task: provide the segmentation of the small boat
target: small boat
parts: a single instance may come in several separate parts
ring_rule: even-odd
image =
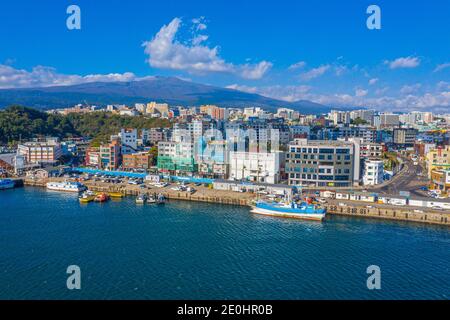
[[[2,190],[14,188],[15,184],[13,180],[9,179],[0,179],[0,190]]]
[[[145,204],[147,200],[147,196],[144,194],[140,194],[142,195],[137,196],[136,201],[137,204]]]
[[[149,196],[147,200],[147,203],[153,204],[157,202],[155,196]]]
[[[326,209],[320,207],[312,204],[302,203],[300,205],[294,202],[286,203],[269,202],[261,201],[257,201],[253,207],[251,212],[264,215],[284,217],[291,218],[322,221],[325,217],[326,213]]]
[[[88,203],[94,201],[95,197],[95,194],[91,191],[85,191],[79,198],[80,203]]]
[[[77,193],[87,190],[86,186],[78,182],[73,182],[66,181],[62,182],[48,182],[46,185],[47,189],[56,191],[75,192],[79,192]]]
[[[99,193],[101,194],[96,195],[94,199],[95,202],[105,202],[109,200],[109,198],[108,194],[104,193]]]
[[[165,199],[164,195],[160,193],[161,194],[158,194],[156,201],[157,204],[165,204],[166,199]]]
[[[112,198],[120,198],[124,197],[124,194],[119,192],[108,192],[108,195]]]

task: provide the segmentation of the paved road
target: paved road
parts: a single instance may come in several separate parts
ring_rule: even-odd
[[[377,190],[379,193],[383,194],[398,195],[400,191],[408,191],[413,196],[418,196],[422,197],[427,196],[426,192],[420,190],[421,187],[428,186],[429,180],[427,179],[425,169],[420,165],[414,165],[412,161],[408,159],[404,159],[405,166],[405,171],[400,174],[393,182]]]

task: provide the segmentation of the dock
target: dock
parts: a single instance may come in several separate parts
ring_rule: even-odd
[[[256,197],[254,193],[242,192],[237,192],[211,189],[203,186],[196,187],[196,192],[192,194],[187,192],[177,191],[171,189],[172,185],[164,188],[160,188],[149,186],[142,188],[136,185],[103,183],[105,182],[84,181],[84,183],[90,190],[100,192],[119,192],[127,196],[135,196],[142,194],[152,195],[161,193],[167,200],[179,200],[242,206],[250,206]],[[327,209],[327,214],[379,219],[383,219],[450,226],[450,212],[446,211],[439,211],[427,208],[420,208],[420,212],[411,208],[387,206],[375,203],[368,203],[356,201],[346,201],[346,206],[340,206],[337,200],[329,200],[322,206]],[[23,179],[24,186],[32,186],[45,187],[46,183],[52,181],[60,181],[65,180],[60,178],[54,178],[43,180]]]

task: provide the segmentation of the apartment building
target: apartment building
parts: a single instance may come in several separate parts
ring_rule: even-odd
[[[137,146],[138,134],[137,129],[121,129],[120,133],[118,135],[121,141],[121,151],[122,155],[129,154],[136,152],[138,145]]]

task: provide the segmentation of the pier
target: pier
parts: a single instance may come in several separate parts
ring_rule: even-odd
[[[327,203],[321,205],[327,209],[327,214],[379,219],[383,219],[431,224],[436,224],[450,226],[450,212],[442,210],[441,211],[428,208],[416,207],[418,209],[374,203],[368,203],[357,201],[347,201],[327,199]],[[207,187],[201,186],[196,187],[196,192],[192,194],[188,192],[177,191],[170,189],[173,185],[163,188],[159,188],[151,186],[146,186],[142,188],[136,185],[104,183],[104,182],[85,181],[84,183],[90,190],[100,192],[119,192],[127,196],[136,196],[140,194],[152,195],[161,193],[169,200],[181,200],[244,206],[250,206],[257,196],[253,193],[245,192],[237,192],[211,189]],[[32,186],[45,187],[46,183],[52,181],[62,181],[65,179],[56,178],[36,180],[34,179],[23,179],[24,186]],[[339,204],[345,202],[345,207]]]

